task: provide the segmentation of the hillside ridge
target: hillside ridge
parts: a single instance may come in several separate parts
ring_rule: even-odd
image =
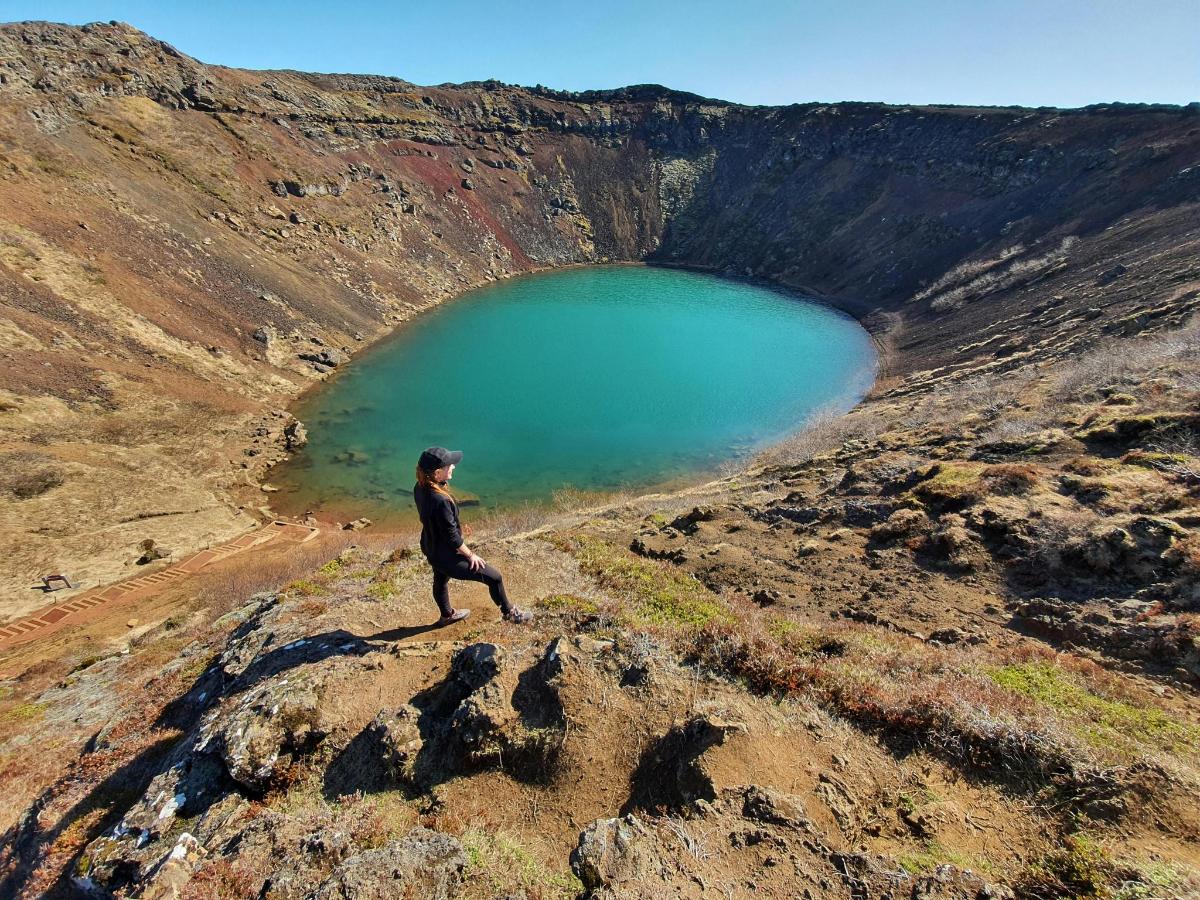
[[[0,694],[0,773],[13,788],[1,805],[0,895],[363,897],[409,892],[444,897],[939,897],[1194,896],[1200,885],[1197,680],[1200,676],[1200,343],[1192,319],[1200,297],[1200,107],[993,109],[836,104],[747,107],[646,86],[576,94],[495,84],[417,86],[392,78],[209,67],[126,25],[0,25],[0,487],[0,613],[8,621],[46,602],[31,586],[47,572],[69,572],[85,591],[234,539],[270,517],[266,472],[305,440],[287,405],[419,312],[500,279],[549,268],[613,261],[680,266],[797,289],[854,314],[880,343],[885,363],[873,393],[849,415],[820,420],[727,478],[668,494],[566,499],[557,507],[480,522],[474,542],[539,616],[529,630],[504,624],[473,585],[454,594],[474,616],[433,632],[427,567],[405,537],[339,531],[174,582],[129,610],[6,651]]]

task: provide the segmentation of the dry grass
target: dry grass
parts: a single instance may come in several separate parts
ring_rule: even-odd
[[[1094,401],[1121,391],[1142,399],[1153,399],[1159,402],[1174,394],[1181,405],[1186,405],[1187,397],[1200,391],[1200,320],[1194,317],[1180,329],[1132,339],[1114,340],[1059,368],[1057,379],[1051,390],[1051,397],[1060,401]]]
[[[1038,255],[1024,255],[1024,247],[1017,245],[1002,252],[996,260],[967,262],[953,269],[928,288],[914,296],[913,301],[930,299],[930,308],[937,313],[955,310],[988,294],[1016,287],[1037,279],[1066,264],[1071,247],[1078,241],[1073,237],[1065,237],[1054,250]]]
[[[963,261],[946,272],[932,284],[915,294],[909,302],[917,302],[932,297],[957,285],[969,282],[1000,265],[1008,260],[1025,252],[1026,247],[1022,244],[1016,244],[1002,250],[994,258]]]
[[[6,494],[16,500],[25,500],[39,496],[64,483],[65,475],[54,458],[45,454],[33,452],[10,452],[0,456],[0,493]]]
[[[718,621],[731,622],[730,613],[719,599],[705,588],[692,576],[664,563],[632,556],[604,542],[585,535],[576,535],[571,537],[554,536],[552,543],[559,549],[572,554],[578,560],[581,571],[593,578],[608,591],[624,600],[625,604],[620,613],[629,624],[636,626],[658,626],[681,629],[693,629]]]
[[[771,468],[798,465],[836,450],[848,442],[873,438],[883,430],[885,424],[878,416],[863,416],[849,415],[838,409],[817,410],[807,419],[803,429],[785,440],[766,449],[752,459],[752,465]]]
[[[273,554],[269,549],[238,554],[197,577],[196,598],[209,608],[228,609],[240,606],[249,597],[256,594],[277,592],[296,582],[324,583],[336,570],[321,571],[353,546],[361,548],[364,553],[379,552],[392,549],[395,539],[387,535],[373,536],[340,531],[322,533],[317,539],[289,548],[285,554]]]
[[[1042,648],[1001,653],[984,649],[943,648],[850,622],[824,627],[766,619],[748,609],[741,611],[736,625],[712,623],[699,630],[683,648],[691,660],[713,671],[739,679],[757,693],[811,698],[834,714],[897,740],[923,747],[978,770],[1012,776],[1036,789],[1067,780],[1071,790],[1081,791],[1099,773],[1172,757],[1186,769],[1200,746],[1200,729],[1178,720],[1143,697],[1131,697],[1122,683],[1096,666]]]

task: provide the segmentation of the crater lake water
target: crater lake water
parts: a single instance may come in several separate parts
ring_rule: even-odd
[[[309,509],[346,518],[366,515],[378,521],[412,520],[413,469],[421,450],[434,444],[465,451],[451,483],[455,493],[489,509],[545,501],[561,488],[595,491],[651,487],[715,472],[723,463],[746,456],[796,431],[815,411],[853,406],[873,384],[876,358],[871,338],[853,319],[823,305],[764,286],[686,271],[642,266],[596,266],[525,276],[477,290],[420,315],[301,400],[294,412],[308,426],[309,446],[272,472],[276,508],[292,515]]]

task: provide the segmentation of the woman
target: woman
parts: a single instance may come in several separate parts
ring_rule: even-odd
[[[487,585],[492,599],[499,607],[506,621],[523,624],[531,621],[532,615],[512,606],[506,594],[501,573],[468,548],[463,540],[456,503],[446,488],[455,467],[462,459],[462,451],[450,451],[441,447],[430,447],[422,453],[417,464],[414,498],[422,525],[420,547],[433,569],[433,596],[441,612],[440,626],[465,619],[471,612],[467,609],[456,610],[450,605],[448,583],[451,578],[478,581]]]

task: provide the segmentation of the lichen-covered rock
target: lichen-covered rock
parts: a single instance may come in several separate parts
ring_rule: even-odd
[[[93,889],[116,890],[129,884],[139,883],[163,861],[170,848],[164,844],[180,816],[195,815],[197,811],[206,810],[227,784],[221,764],[211,756],[191,754],[186,745],[173,756],[164,770],[153,779],[142,796],[128,810],[117,825],[92,843],[80,858],[76,872],[78,879]]]
[[[247,693],[232,710],[215,717],[206,729],[197,748],[200,752],[213,751],[224,761],[230,777],[253,792],[264,793],[292,762],[312,750],[325,736],[319,721],[319,695],[311,685],[291,683],[285,678],[271,680]]]
[[[418,727],[419,711],[407,704],[394,711],[381,710],[368,728],[371,738],[378,743],[384,765],[391,777],[400,782],[408,783],[412,780],[417,759],[423,747],[423,741]]]
[[[498,645],[487,643],[478,643],[464,648],[456,653],[452,661],[450,675],[467,692],[476,690],[492,680],[500,673],[505,661],[505,653]]]
[[[423,900],[447,900],[456,893],[468,858],[460,843],[449,836],[419,826],[402,838],[377,849],[369,850],[346,859],[309,897],[313,900],[389,900],[400,897],[419,897]]]
[[[198,840],[190,833],[184,832],[177,840],[167,855],[149,876],[139,894],[140,900],[163,900],[180,897],[205,853]]]
[[[615,886],[622,882],[640,880],[659,866],[656,860],[656,844],[652,835],[633,814],[622,817],[596,820],[581,833],[577,847],[571,853],[570,864],[573,871],[589,890]]]

